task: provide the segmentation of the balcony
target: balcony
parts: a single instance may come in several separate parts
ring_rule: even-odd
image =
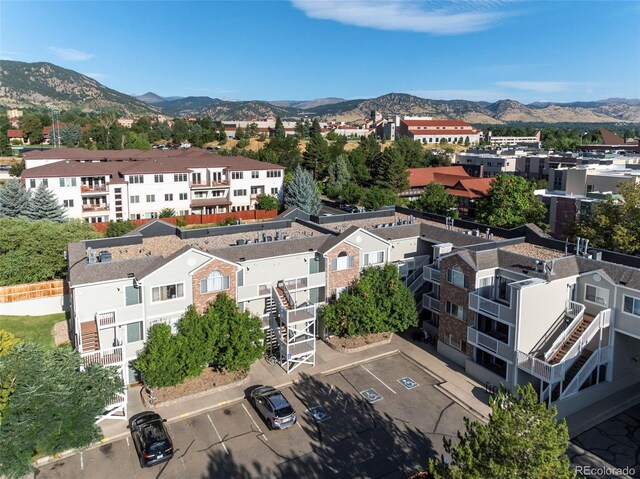
[[[95,313],[95,320],[99,328],[110,327],[115,325],[133,321],[134,320],[142,320],[142,304],[136,304],[108,311],[98,312]]]
[[[423,276],[424,280],[430,282],[439,284],[440,280],[441,272],[432,265],[426,265],[423,270]]]
[[[440,300],[436,297],[434,293],[423,294],[422,304],[424,308],[428,310],[436,313],[440,313]]]
[[[229,187],[230,183],[229,180],[222,180],[218,181],[209,181],[193,182],[193,181],[189,183],[190,188],[195,189],[203,189],[221,187]]]
[[[486,333],[480,331],[472,327],[469,327],[467,333],[467,342],[475,346],[480,346],[487,350],[508,361],[511,361],[513,357],[513,349],[508,343],[509,338],[502,334],[496,332]]]
[[[121,365],[124,358],[122,346],[81,354],[85,367],[95,363],[101,364],[102,366]]]
[[[88,195],[103,194],[108,191],[108,185],[104,184],[81,184],[81,195]]]
[[[476,293],[469,293],[469,309],[487,315],[507,321],[513,324],[515,323],[515,309],[512,309],[509,305],[496,301],[492,299],[483,297]]]
[[[110,211],[110,208],[108,204],[83,204],[82,207],[82,211],[85,212]]]

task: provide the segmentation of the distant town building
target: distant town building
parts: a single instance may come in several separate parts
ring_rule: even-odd
[[[487,134],[487,139],[491,146],[529,146],[537,148],[541,148],[541,132],[537,131],[533,136],[493,136],[490,129]]]

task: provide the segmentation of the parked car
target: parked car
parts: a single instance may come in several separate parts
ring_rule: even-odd
[[[346,205],[344,208],[345,211],[349,213],[356,213],[360,211],[360,210],[358,206],[350,205]]]
[[[295,424],[297,416],[293,408],[281,392],[270,386],[261,386],[250,392],[250,401],[259,414],[263,417],[269,429],[285,429]]]
[[[158,414],[151,411],[146,411],[136,414],[130,418],[128,427],[131,431],[132,438],[138,455],[141,467],[149,467],[171,459],[174,453],[173,443],[166,429],[164,424],[166,420],[161,418]]]

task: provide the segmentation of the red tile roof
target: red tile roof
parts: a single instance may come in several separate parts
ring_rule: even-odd
[[[423,187],[432,182],[435,181],[434,175],[439,173],[443,176],[452,175],[456,177],[456,181],[459,177],[470,178],[462,166],[447,166],[443,167],[421,168],[409,168],[409,184],[411,188],[419,187]]]
[[[9,129],[8,131],[7,129],[7,134],[8,138],[22,138],[23,136],[23,130],[19,129]]]
[[[461,180],[452,188],[448,189],[449,193],[455,196],[459,196],[471,198],[480,198],[488,196],[491,189],[491,185],[495,178],[470,178]]]
[[[407,130],[414,135],[423,135],[440,136],[444,135],[463,136],[471,134],[478,134],[479,132],[474,129],[461,130],[449,129],[445,130],[439,129],[441,130],[430,129],[426,130],[414,129]]]
[[[460,126],[469,127],[473,126],[464,121],[460,120],[408,120],[401,120],[401,122],[405,124],[409,127],[416,126],[430,126],[434,127],[436,126],[445,127]]]

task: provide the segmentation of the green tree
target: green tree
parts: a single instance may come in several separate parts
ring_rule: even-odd
[[[171,131],[172,139],[173,143],[178,145],[189,139],[189,129],[188,125],[185,120],[181,119],[175,119],[171,127]]]
[[[380,144],[376,138],[374,132],[367,137],[361,138],[357,148],[353,152],[357,155],[356,150],[363,156],[365,164],[368,170],[375,179],[377,168],[382,156],[382,152]]]
[[[57,221],[61,222],[65,220],[64,209],[59,203],[56,197],[48,187],[46,181],[41,181],[29,201],[26,213],[27,217],[34,220],[45,219]]]
[[[133,230],[137,227],[135,223],[130,220],[119,220],[114,222],[110,222],[107,228],[106,235],[108,237],[116,237],[121,236]]]
[[[348,156],[343,154],[337,157],[335,161],[330,164],[328,170],[328,177],[327,188],[334,188],[340,191],[351,181],[351,175],[348,168]]]
[[[266,195],[262,194],[257,197],[256,203],[256,207],[261,210],[277,210],[279,206],[279,202],[277,197],[273,195]]]
[[[285,209],[293,208],[297,207],[309,214],[316,215],[320,211],[321,203],[315,182],[311,174],[298,166],[294,171],[294,175],[292,181],[285,186],[284,203]]]
[[[416,207],[421,210],[437,214],[449,216],[454,218],[458,218],[457,202],[456,198],[447,191],[443,185],[435,182],[432,182],[425,186],[424,190],[421,196],[416,202]]]
[[[167,207],[162,209],[159,213],[158,217],[161,218],[168,218],[175,217],[176,213],[175,209],[173,208]]]
[[[319,132],[313,134],[307,144],[303,157],[302,166],[307,169],[313,171],[313,178],[319,180],[325,177],[329,161],[329,147],[328,143]]]
[[[6,129],[2,129],[1,131],[0,129],[0,156],[12,156],[13,154],[12,149],[7,136]]]
[[[222,144],[226,143],[227,139],[227,136],[224,124],[220,123],[218,126],[217,133],[217,140]]]
[[[499,227],[512,228],[528,223],[542,224],[546,209],[545,205],[534,196],[535,183],[517,175],[500,174],[492,182],[488,197],[479,202],[476,219],[482,223]]]
[[[376,183],[379,187],[387,188],[396,192],[400,192],[408,189],[409,185],[408,179],[409,173],[400,152],[396,149],[391,148],[387,148],[383,153],[373,175]]]
[[[37,344],[25,343],[16,346],[0,361],[0,378],[14,377],[13,390],[5,409],[0,427],[0,474],[12,478],[21,477],[32,470],[31,461],[35,455],[54,454],[68,449],[85,447],[100,438],[100,431],[95,422],[95,417],[102,413],[115,394],[124,390],[122,379],[115,368],[107,368],[94,364],[82,368],[83,361],[79,352],[68,347],[46,350]]]
[[[274,137],[277,138],[285,138],[286,136],[286,132],[282,121],[280,117],[277,117],[276,119],[274,133]]]
[[[219,368],[231,371],[248,371],[249,367],[264,353],[264,334],[260,318],[247,311],[241,312],[235,301],[222,292],[208,307],[204,314],[211,322],[215,331],[212,335],[213,341],[213,364]]]
[[[333,141],[337,140],[339,136],[335,131],[336,130],[331,130],[327,133],[326,138],[329,141]]]
[[[0,424],[2,419],[2,410],[7,406],[10,395],[15,391],[15,378],[13,374],[9,374],[6,376],[0,376]],[[10,332],[0,329],[0,358],[9,354],[9,353],[20,341]]]
[[[344,336],[363,335],[373,333],[403,331],[419,322],[413,295],[401,279],[397,268],[393,265],[387,263],[383,268],[375,267],[366,268],[363,272],[361,278],[342,293],[338,299],[322,307],[320,313],[327,328],[338,336]]]
[[[303,139],[306,137],[305,126],[302,120],[298,120],[295,125],[294,130],[296,135],[298,139]]]
[[[407,136],[403,136],[391,146],[384,151],[386,151],[390,148],[397,151],[404,161],[407,168],[420,168],[429,166],[425,153],[425,151],[420,141],[414,140]]]
[[[489,399],[492,411],[488,425],[465,418],[465,433],[458,433],[459,442],[453,446],[451,439],[443,439],[445,451],[452,456],[448,464],[442,459],[429,459],[429,472],[437,479],[475,479],[494,478],[567,479],[576,477],[575,471],[571,469],[567,453],[569,442],[568,428],[564,419],[558,423],[556,417],[557,411],[555,407],[549,409],[546,404],[539,402],[537,393],[530,383],[523,387],[518,386],[515,396],[502,388],[497,396]]]
[[[257,136],[258,136],[259,131],[257,123],[253,122],[247,126],[246,131],[246,137],[249,138],[253,138]]]
[[[125,146],[128,148],[142,150],[152,150],[152,145],[148,138],[147,133],[136,133],[131,131],[127,134]]]
[[[342,188],[340,193],[340,197],[347,202],[351,204],[357,205],[361,201],[364,196],[366,191],[364,188],[353,182],[350,182]]]
[[[376,186],[365,190],[365,192],[361,200],[362,204],[367,208],[373,210],[377,210],[384,206],[393,205],[398,204],[398,195],[393,191],[386,188]]]
[[[194,307],[190,306],[179,321],[178,326],[177,344],[178,352],[178,362],[186,377],[195,377],[201,374],[204,369],[213,359],[213,346],[215,342],[214,334],[215,334],[213,319],[209,316],[198,314]]]
[[[17,177],[21,176],[25,168],[25,161],[23,160],[18,161],[20,162],[15,163],[11,166],[9,170],[9,174],[12,176]]]
[[[68,243],[72,243],[83,240],[101,237],[89,224],[81,220],[71,220],[63,223],[47,220],[32,221],[25,218],[0,218],[0,286],[43,281],[65,277],[67,273],[67,263],[64,256]]]
[[[464,141],[464,145],[465,147],[469,147],[470,145],[470,137],[468,136],[467,135]]]
[[[151,326],[149,330],[149,334],[143,350],[139,353],[138,357],[134,362],[134,366],[141,374],[143,382],[149,386],[154,387],[174,386],[181,383],[186,377],[186,373],[184,363],[180,361],[180,350],[177,339],[172,333],[170,325],[162,323]]]
[[[17,217],[27,215],[29,204],[29,197],[22,184],[16,177],[8,180],[6,186],[0,188],[0,217]]]
[[[245,131],[242,127],[238,126],[235,133],[235,139],[239,141],[242,140],[246,138]]]
[[[26,140],[27,140],[32,144],[41,143],[43,140],[43,124],[41,118],[38,114],[33,113],[24,115],[20,123],[21,129],[23,130],[23,134]]]
[[[289,169],[294,169],[301,164],[302,156],[299,149],[299,140],[294,137],[284,137],[286,138],[274,137],[269,142],[259,153],[261,160],[279,164]]]

